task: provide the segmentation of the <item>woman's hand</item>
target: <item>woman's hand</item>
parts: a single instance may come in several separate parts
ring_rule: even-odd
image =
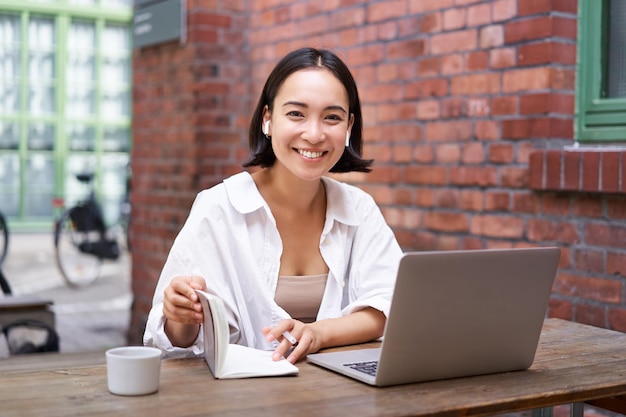
[[[172,279],[171,283],[164,291],[163,311],[165,318],[165,332],[174,346],[187,347],[191,345],[197,336],[200,326],[203,320],[203,315],[202,308],[195,290],[206,290],[206,283],[203,277],[197,276],[180,276]]]
[[[292,346],[294,346],[293,350],[288,355],[287,360],[292,363],[304,358],[307,354],[316,352],[323,348],[368,342],[382,336],[386,320],[385,314],[371,307],[369,307],[339,318],[326,319],[306,324],[300,321],[292,319],[281,320],[274,328],[267,327],[263,328],[262,333],[270,343],[275,340],[279,342],[272,356],[273,360],[279,360],[284,357]],[[295,345],[291,344],[287,337],[283,336],[286,331],[298,340]]]
[[[315,326],[315,323],[306,324],[300,321],[292,319],[281,320],[274,328],[264,327],[262,331],[267,341],[271,342],[277,340],[279,343],[272,356],[273,360],[279,360],[284,357],[289,351],[293,347],[287,358],[289,362],[294,363],[308,354],[316,352],[320,350],[322,346],[322,336],[320,332],[319,326]],[[287,332],[297,340],[294,345],[283,335]]]

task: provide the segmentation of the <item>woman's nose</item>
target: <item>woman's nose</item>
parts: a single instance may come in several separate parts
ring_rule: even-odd
[[[317,143],[325,139],[325,135],[322,126],[317,122],[309,122],[306,126],[304,131],[302,135],[303,139],[304,139],[311,143]]]

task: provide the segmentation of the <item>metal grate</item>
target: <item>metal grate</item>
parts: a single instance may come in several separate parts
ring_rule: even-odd
[[[609,22],[608,45],[608,73],[607,98],[626,98],[626,0],[609,0]]]

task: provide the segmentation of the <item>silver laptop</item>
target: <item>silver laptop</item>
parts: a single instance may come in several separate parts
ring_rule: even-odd
[[[310,362],[372,385],[383,386],[527,369],[533,363],[557,268],[560,252],[556,247],[494,250],[478,250],[405,253],[401,259],[390,311],[380,348],[311,354],[306,357]]]

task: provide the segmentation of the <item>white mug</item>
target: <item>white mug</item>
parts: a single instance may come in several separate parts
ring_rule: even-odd
[[[106,350],[107,377],[108,389],[112,394],[130,396],[151,394],[158,391],[160,378],[161,351],[155,347],[133,346],[119,347]]]

